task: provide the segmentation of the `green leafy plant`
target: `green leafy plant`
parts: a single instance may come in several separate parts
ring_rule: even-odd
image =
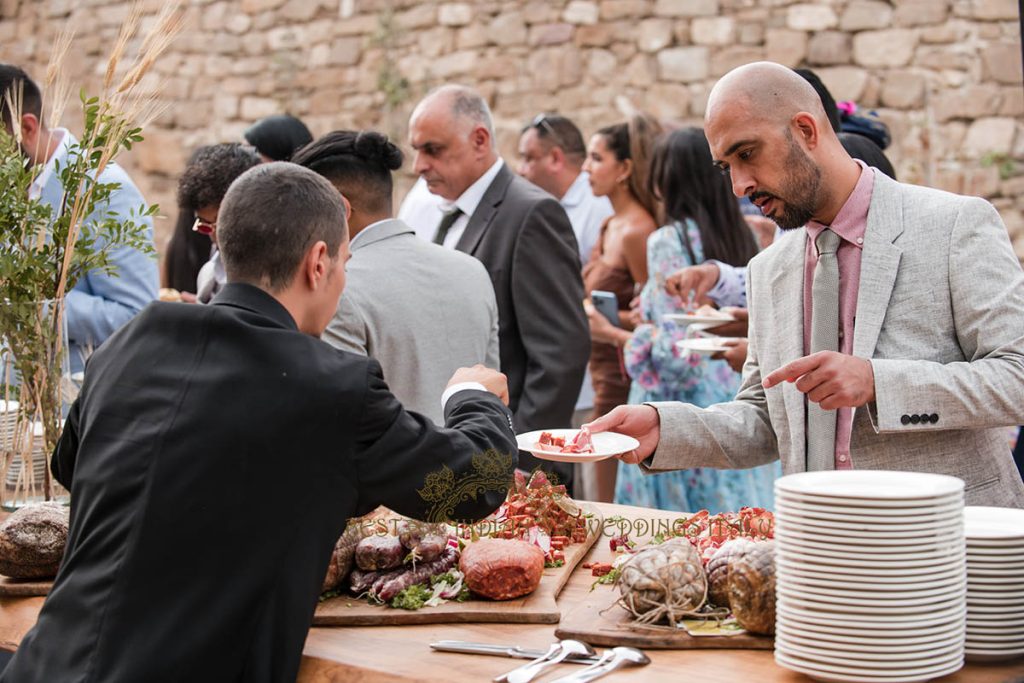
[[[55,496],[47,467],[43,469],[43,482],[33,481],[33,439],[43,438],[43,454],[51,452],[60,438],[63,385],[67,354],[64,337],[65,294],[90,270],[117,275],[111,256],[115,249],[129,247],[153,254],[143,219],[156,213],[157,206],[140,206],[125,217],[104,209],[120,184],[104,181],[103,173],[121,152],[142,140],[142,126],[161,111],[154,94],[141,91],[139,82],[182,27],[176,3],[168,3],[144,41],[138,55],[121,80],[115,81],[118,64],[136,33],[142,13],[136,4],[110,54],[102,96],[79,95],[85,124],[80,139],[72,145],[62,163],[55,164],[53,182],[58,181],[64,191],[56,207],[32,196],[30,188],[43,168],[30,163],[23,151],[18,124],[9,132],[0,127],[0,326],[5,352],[3,400],[9,414],[12,400],[19,404],[13,430],[8,418],[0,422],[2,433],[4,494],[9,482],[8,469],[20,459],[21,465],[14,501],[22,502],[39,494],[47,501]],[[69,89],[60,77],[62,63],[73,37],[66,31],[58,37],[44,83],[54,102],[47,124],[56,125],[65,106]],[[20,89],[4,96],[13,121],[21,122]]]

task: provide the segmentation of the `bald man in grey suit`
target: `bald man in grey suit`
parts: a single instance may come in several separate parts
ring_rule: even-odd
[[[749,197],[787,233],[751,262],[749,270],[750,345],[741,388],[734,401],[703,409],[675,402],[620,408],[593,424],[595,429],[629,432],[641,438],[641,449],[622,458],[653,471],[693,467],[747,468],[781,458],[785,473],[816,469],[885,469],[943,473],[965,480],[967,504],[1024,507],[1024,486],[1011,457],[1005,428],[1024,422],[1024,276],[997,211],[986,201],[899,183],[850,159],[827,123],[817,94],[798,75],[779,65],[759,62],[729,72],[709,96],[705,128],[716,162],[731,174],[735,194]],[[838,311],[819,309],[818,265],[834,252],[838,257]],[[826,458],[814,458],[815,438],[824,418],[835,421]],[[829,317],[839,350],[814,350],[813,338]],[[814,238],[829,231],[838,234],[839,250],[831,249]]]

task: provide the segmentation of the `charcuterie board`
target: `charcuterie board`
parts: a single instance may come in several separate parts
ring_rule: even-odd
[[[683,629],[671,629],[667,627],[646,627],[635,624],[627,611],[615,603],[620,593],[615,586],[597,586],[586,600],[565,614],[555,632],[556,637],[577,639],[595,646],[613,647],[618,646],[631,646],[643,649],[773,649],[775,640],[771,637],[744,633],[726,636],[691,636]]]
[[[0,596],[9,597],[21,597],[46,596],[53,585],[53,580],[47,579],[15,579],[7,577],[0,577]]]
[[[522,598],[499,602],[480,599],[473,599],[462,602],[450,602],[434,607],[426,607],[413,611],[370,604],[366,599],[344,596],[326,599],[318,604],[313,619],[313,626],[379,626],[437,623],[499,622],[508,623],[557,623],[561,615],[555,600],[573,571],[603,531],[603,518],[596,508],[582,504],[581,508],[591,516],[587,522],[588,534],[585,542],[572,544],[565,549],[564,566],[545,569],[538,588],[532,593]]]

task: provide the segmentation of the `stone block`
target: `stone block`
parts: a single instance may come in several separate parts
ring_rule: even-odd
[[[435,28],[417,31],[415,35],[417,41],[419,54],[423,57],[430,58],[434,58],[439,56],[450,49],[453,40],[454,30],[443,26],[439,26]],[[347,40],[359,40],[351,38]]]
[[[686,117],[689,111],[690,97],[689,89],[684,85],[672,83],[656,83],[646,90],[645,103],[645,109],[655,117],[671,120]]]
[[[330,54],[327,64],[351,66],[359,62],[362,52],[362,39],[353,37],[334,38],[330,46]]]
[[[967,169],[964,173],[964,194],[972,196],[989,198],[998,194],[1000,189],[1000,179],[999,170],[996,165],[990,165]]]
[[[443,25],[456,27],[468,25],[472,21],[473,15],[473,7],[468,3],[446,3],[439,6],[438,11],[438,22]]]
[[[560,21],[560,16],[561,10],[557,3],[550,2],[550,0],[534,0],[526,3],[523,8],[523,12],[526,22],[530,24],[541,23],[555,23]],[[499,4],[495,9],[495,12],[500,10],[503,6]],[[482,9],[478,3],[477,10]]]
[[[759,45],[766,42],[765,33],[765,28],[762,22],[748,22],[744,21],[737,25],[737,39],[739,43],[746,45]],[[807,35],[802,32],[797,32],[803,35]]]
[[[374,33],[378,29],[379,21],[375,15],[365,14],[361,14],[334,20],[333,25],[334,34],[339,36],[356,35],[362,36]]]
[[[766,59],[791,67],[797,67],[806,58],[808,49],[808,37],[806,32],[780,28],[770,28],[766,30],[765,41]]]
[[[464,50],[442,56],[434,60],[429,66],[430,72],[435,76],[442,79],[446,79],[471,73],[478,57],[476,51]]]
[[[1024,199],[1024,175],[1018,175],[1001,181],[1000,186],[1000,194],[1005,197],[1017,198],[1019,200]]]
[[[927,82],[924,76],[920,74],[906,71],[896,71],[886,74],[880,97],[883,106],[899,109],[915,109],[923,107]]]
[[[618,60],[612,52],[606,49],[594,49],[588,50],[585,58],[587,65],[587,73],[595,80],[600,83],[604,83],[612,80],[616,73],[619,65]]]
[[[496,16],[488,26],[487,33],[489,41],[500,46],[507,46],[525,43],[527,39],[527,29],[521,12],[510,12]]]
[[[240,6],[242,11],[251,15],[258,14],[278,9],[287,1],[285,0],[241,0]]]
[[[655,0],[654,12],[655,16],[675,17],[717,16],[719,12],[719,0]]]
[[[1019,5],[1016,0],[972,0],[972,16],[977,19],[986,20],[1006,20],[1018,18]]]
[[[812,65],[832,65],[849,63],[851,58],[851,39],[848,33],[837,31],[823,31],[812,33],[808,45],[807,61]]]
[[[530,52],[527,58],[527,70],[536,86],[547,91],[552,91],[565,86],[578,84],[581,80],[583,73],[582,62],[579,51],[559,48],[541,48]]]
[[[552,45],[565,43],[572,40],[576,27],[572,24],[564,23],[558,23],[554,24],[548,24],[534,25],[529,28],[529,45]]]
[[[855,101],[860,100],[867,86],[869,74],[866,70],[851,66],[841,66],[818,69],[814,70],[836,101],[850,100]]]
[[[894,26],[901,27],[920,26],[942,24],[948,19],[948,3],[944,0],[909,0],[898,5],[894,15]]]
[[[272,50],[288,50],[297,49],[301,44],[299,31],[294,27],[286,26],[269,30],[266,34],[269,48]]]
[[[977,61],[975,47],[962,44],[956,44],[949,46],[923,46],[919,49],[915,58],[915,66],[939,70],[956,70],[966,72],[972,69]]]
[[[737,45],[720,49],[712,53],[710,67],[710,75],[716,78],[724,75],[736,67],[753,62],[765,60],[764,48]]]
[[[395,15],[395,20],[398,27],[407,30],[417,29],[430,27],[436,23],[438,11],[437,6],[430,2],[427,2],[413,6],[409,9],[400,12]]]
[[[488,40],[486,27],[480,24],[475,23],[462,28],[458,29],[456,35],[456,49],[461,50],[469,49],[483,46],[487,44]]]
[[[969,25],[960,20],[950,20],[938,25],[925,27],[920,30],[919,36],[922,44],[946,44],[965,41],[969,35]]]
[[[639,52],[634,44],[627,42],[621,42],[615,41],[609,48],[621,63],[627,63]]]
[[[687,83],[702,80],[709,76],[709,56],[707,47],[698,46],[696,47],[679,47],[664,49],[657,54],[659,80]]]
[[[582,47],[607,47],[612,43],[614,32],[613,27],[609,24],[600,24],[591,26],[585,25],[577,27],[575,34],[575,41],[577,46]]]
[[[844,31],[854,32],[864,30],[870,30],[886,28],[891,26],[893,11],[889,3],[876,0],[854,0],[844,10],[839,23],[839,28]]]
[[[703,83],[694,83],[689,86],[690,100],[690,115],[702,120],[705,114],[708,99],[710,92],[710,87]],[[701,120],[697,125],[703,125]]]
[[[572,24],[581,24],[592,25],[597,23],[600,15],[600,9],[598,3],[591,0],[571,0],[566,7],[562,15],[562,21]]]
[[[984,77],[1005,84],[1016,84],[1020,86],[1024,77],[1022,70],[1022,58],[1020,41],[1013,43],[995,43],[982,47],[981,54],[984,67]]]
[[[252,19],[248,15],[239,13],[233,13],[224,23],[224,28],[230,32],[236,34],[244,34],[252,27]]]
[[[288,21],[299,22],[307,22],[315,18],[323,5],[323,0],[288,0],[281,8],[279,12],[279,17]]]
[[[820,31],[837,27],[838,19],[832,7],[827,5],[815,4],[799,4],[788,7],[786,17],[786,24],[790,29],[809,31]]]
[[[652,8],[649,0],[603,0],[600,5],[600,18],[603,20],[614,20],[644,16],[648,14]]]
[[[936,121],[941,122],[962,118],[977,118],[985,116],[997,110],[1002,102],[1002,95],[1000,89],[995,84],[980,84],[958,89],[944,89],[937,92],[930,99],[932,108]]]
[[[859,65],[869,67],[895,67],[907,65],[913,57],[917,42],[917,32],[910,29],[888,29],[884,30],[858,32],[853,39],[853,52],[855,62]]]
[[[1016,130],[1016,120],[1006,117],[987,117],[976,120],[970,124],[964,143],[964,153],[968,158],[981,159],[987,155],[1012,154],[1013,146]]]
[[[1024,116],[1024,90],[1019,86],[1008,86],[1001,88],[1002,100],[998,112],[999,116],[1019,117]]]
[[[246,96],[241,98],[241,114],[242,118],[253,121],[278,113],[281,106],[273,98],[265,97]]]
[[[473,74],[474,80],[501,79],[511,79],[515,77],[519,70],[519,64],[518,59],[504,54],[499,54],[480,59],[475,68]]]
[[[640,22],[636,30],[636,44],[641,51],[651,53],[657,52],[671,45],[673,37],[672,32],[673,28],[671,20],[660,18],[648,18]]]
[[[625,78],[626,82],[635,87],[648,87],[653,85],[657,77],[657,64],[655,58],[649,55],[643,54],[636,54],[629,62],[625,70]]]
[[[729,45],[735,41],[735,21],[730,17],[698,17],[691,20],[691,37],[694,44],[720,46]]]

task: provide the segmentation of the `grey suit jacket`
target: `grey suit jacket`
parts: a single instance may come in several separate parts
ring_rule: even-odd
[[[388,386],[406,409],[429,417],[437,424],[444,424],[440,398],[455,369],[480,363],[497,370],[499,363],[498,330],[498,309],[486,270],[475,259],[417,239],[412,228],[397,219],[378,224],[355,241],[347,268],[347,283],[335,315],[321,338],[337,348],[369,356],[380,362]]]
[[[511,407],[517,432],[556,427],[569,427],[590,352],[589,326],[582,305],[584,294],[576,240],[565,211],[555,198],[512,172],[506,163],[490,184],[455,248],[474,256],[485,265],[493,285],[499,312],[501,369],[508,377]],[[520,458],[527,468],[535,464],[529,455]]]
[[[876,402],[855,411],[851,445],[851,459],[856,469],[885,469],[945,473],[965,479],[967,504],[1024,507],[1024,487],[1010,455],[1006,427],[1024,423],[1024,276],[997,211],[984,200],[898,183],[876,171],[863,250],[853,346],[855,356],[871,359],[875,378]],[[654,404],[661,418],[661,441],[655,455],[643,465],[651,471],[694,467],[749,468],[781,457],[784,473],[805,470],[805,397],[790,382],[764,391],[761,377],[803,355],[803,273],[806,230],[789,231],[750,263],[748,286],[750,308],[749,351],[742,385],[735,401],[702,409],[678,403]]]

